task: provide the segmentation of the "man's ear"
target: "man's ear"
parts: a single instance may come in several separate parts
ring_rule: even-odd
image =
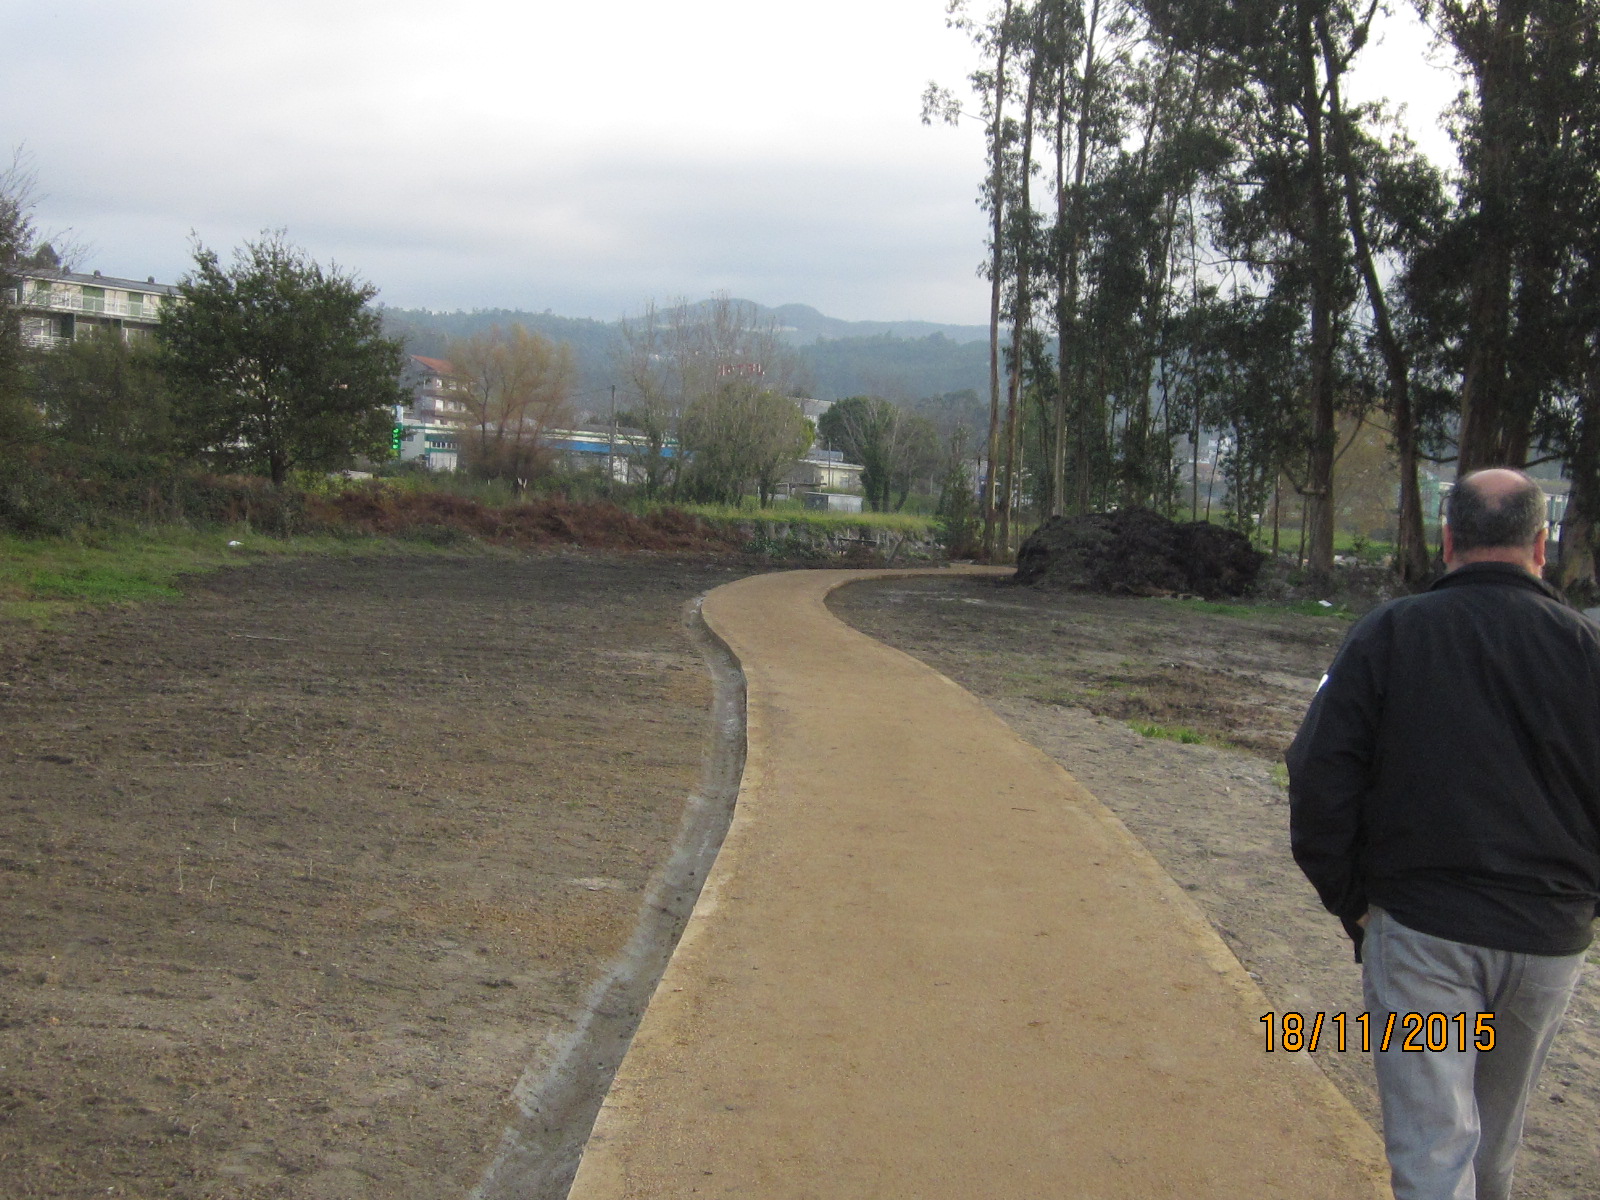
[[[1447,566],[1454,566],[1455,551],[1452,531],[1447,522],[1443,527],[1442,538],[1442,556]]]
[[[1538,532],[1533,547],[1533,555],[1532,560],[1534,568],[1536,574],[1541,574],[1546,564],[1547,556],[1549,530],[1547,526]]]

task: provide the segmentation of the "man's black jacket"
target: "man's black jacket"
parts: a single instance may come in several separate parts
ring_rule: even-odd
[[[1564,606],[1547,587],[1513,564],[1477,563],[1454,570],[1423,594],[1394,601],[1369,614],[1350,630],[1289,751],[1292,852],[1324,902],[1360,943],[1354,922],[1373,904],[1420,932],[1478,946],[1545,955],[1572,954],[1588,946],[1600,891],[1600,627]]]

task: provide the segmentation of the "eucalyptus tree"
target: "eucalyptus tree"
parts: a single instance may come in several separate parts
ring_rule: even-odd
[[[1313,20],[1326,77],[1330,148],[1342,200],[1352,255],[1372,317],[1371,338],[1385,368],[1384,396],[1399,473],[1395,571],[1407,585],[1420,585],[1431,571],[1424,530],[1419,477],[1423,415],[1418,409],[1422,397],[1412,380],[1412,349],[1396,310],[1404,301],[1404,276],[1437,238],[1447,212],[1442,177],[1402,134],[1394,134],[1384,143],[1369,132],[1378,115],[1371,107],[1352,111],[1344,102],[1341,80],[1367,36],[1377,9],[1369,9],[1352,27],[1349,37],[1339,38],[1329,17],[1322,13]],[[1401,277],[1402,286],[1395,297],[1380,267],[1384,259],[1396,268],[1387,278]]]
[[[1457,55],[1469,79],[1458,104],[1455,128],[1462,171],[1456,245],[1466,250],[1458,283],[1463,300],[1458,471],[1496,464],[1520,465],[1530,459],[1540,407],[1560,388],[1556,334],[1562,277],[1582,209],[1568,172],[1589,112],[1597,6],[1594,0],[1419,0],[1418,7]]]
[[[1356,285],[1336,144],[1339,125],[1328,107],[1341,77],[1366,38],[1371,10],[1358,11],[1346,0],[1245,0],[1229,5],[1213,0],[1147,0],[1147,10],[1164,35],[1225,66],[1232,76],[1234,130],[1241,150],[1224,188],[1218,189],[1213,237],[1220,251],[1243,272],[1245,288],[1304,306],[1307,321],[1301,343],[1300,389],[1306,414],[1305,458],[1295,483],[1305,501],[1309,566],[1323,576],[1333,567],[1334,477],[1340,341],[1348,334]]]
[[[1001,325],[1007,254],[1006,228],[1010,166],[1018,130],[1010,114],[1013,59],[1022,21],[1022,6],[1015,0],[1002,0],[999,8],[980,20],[967,12],[967,0],[946,0],[951,26],[970,34],[984,61],[969,79],[981,99],[981,117],[985,124],[988,171],[979,202],[990,215],[989,257],[984,270],[990,281],[989,394],[986,469],[983,491],[984,530],[981,550],[986,559],[996,556],[998,497],[997,465],[1001,455]],[[960,104],[948,90],[931,83],[923,98],[923,121],[957,122],[962,114]]]
[[[1591,542],[1594,519],[1600,515],[1600,485],[1589,482],[1598,450],[1593,426],[1600,404],[1592,399],[1593,330],[1599,313],[1590,297],[1600,211],[1594,197],[1600,161],[1594,147],[1600,116],[1593,80],[1600,75],[1600,2],[1588,0],[1416,0],[1417,7],[1457,58],[1465,83],[1450,124],[1460,158],[1456,206],[1412,263],[1406,279],[1407,301],[1435,344],[1427,349],[1430,367],[1457,392],[1452,440],[1458,473],[1490,465],[1524,466],[1560,457],[1573,481],[1561,574],[1571,580],[1592,578]]]
[[[1600,25],[1594,5],[1573,6],[1584,18],[1572,28],[1565,66],[1564,132],[1561,140],[1552,144],[1543,169],[1550,188],[1560,194],[1569,234],[1556,289],[1560,298],[1560,333],[1563,387],[1545,406],[1545,414],[1536,431],[1545,444],[1561,454],[1570,486],[1559,549],[1558,580],[1575,597],[1592,603],[1600,598],[1596,574],[1597,543],[1600,539],[1600,96],[1591,83],[1600,73]]]
[[[1098,448],[1104,444],[1104,391],[1092,380],[1096,355],[1084,321],[1084,291],[1093,291],[1095,280],[1085,280],[1085,258],[1090,254],[1096,228],[1095,189],[1128,135],[1128,90],[1139,26],[1135,12],[1122,0],[1044,0],[1049,10],[1040,25],[1039,68],[1047,73],[1051,124],[1049,135],[1053,171],[1054,213],[1049,235],[1050,285],[1056,340],[1057,369],[1048,491],[1052,514],[1090,508]],[[1074,487],[1069,500],[1069,449]]]
[[[1196,361],[1206,380],[1201,418],[1208,427],[1224,432],[1219,466],[1228,483],[1228,512],[1234,528],[1253,536],[1276,481],[1304,445],[1309,414],[1304,408],[1283,404],[1283,397],[1295,390],[1303,352],[1300,344],[1306,320],[1304,305],[1294,298],[1268,293],[1260,295],[1238,295],[1208,306],[1199,315],[1205,335],[1197,347]]]

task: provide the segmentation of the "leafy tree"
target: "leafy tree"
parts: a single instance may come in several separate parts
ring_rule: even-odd
[[[915,478],[932,474],[938,468],[940,449],[937,429],[928,419],[879,397],[850,397],[833,404],[817,423],[820,436],[849,460],[863,465],[862,485],[868,505],[877,512],[903,507]]]
[[[966,425],[956,425],[949,435],[941,474],[939,498],[936,514],[941,524],[941,539],[951,558],[967,558],[977,551],[979,530],[976,512],[974,482],[969,467],[971,431]]]
[[[671,487],[677,479],[680,461],[670,449],[691,406],[702,403],[703,413],[714,413],[727,405],[724,386],[737,378],[760,382],[754,389],[782,396],[797,395],[803,374],[799,356],[782,339],[772,321],[763,321],[754,306],[721,295],[695,306],[681,301],[664,309],[650,303],[643,315],[623,322],[618,366],[623,377],[625,413],[618,418],[643,434],[649,452],[643,458],[646,494],[657,495]],[[696,488],[706,486],[703,472]]]
[[[0,170],[0,440],[15,440],[34,424],[32,409],[24,399],[22,371],[24,351],[19,320],[11,294],[19,282],[9,271],[31,250],[34,234],[30,213],[33,205],[33,178],[18,155],[6,170]]]
[[[104,326],[62,347],[35,354],[29,372],[31,394],[52,434],[68,442],[100,449],[156,454],[170,450],[173,433],[170,399],[155,348],[142,341],[127,341],[120,330]]]
[[[393,407],[405,399],[398,382],[404,355],[400,342],[382,337],[380,317],[368,304],[377,290],[334,267],[325,270],[276,232],[237,250],[232,267],[223,268],[215,252],[197,245],[194,270],[179,283],[179,302],[163,306],[157,337],[163,370],[174,389],[176,422],[188,449],[219,464],[260,470],[281,486],[292,469],[337,470],[358,457],[387,458]]]
[[[1195,314],[1204,332],[1195,349],[1195,364],[1201,373],[1200,408],[1204,424],[1223,433],[1219,467],[1228,483],[1228,508],[1233,526],[1252,535],[1280,473],[1304,445],[1306,412],[1282,400],[1294,387],[1297,368],[1297,339],[1301,336],[1304,313],[1298,306],[1270,297],[1237,297],[1205,306]]]
[[[794,400],[761,387],[750,379],[732,376],[723,378],[710,392],[694,397],[684,412],[681,424],[681,443],[688,462],[679,490],[690,499],[739,505],[748,483],[755,482],[761,506],[769,505],[784,474],[811,446],[814,430]]]
[[[548,470],[553,457],[543,443],[546,432],[561,425],[569,416],[573,362],[571,348],[517,325],[503,331],[500,327],[449,342],[445,350],[454,373],[452,398],[463,405],[464,453],[467,468],[482,478],[507,479],[519,494],[532,479]]]

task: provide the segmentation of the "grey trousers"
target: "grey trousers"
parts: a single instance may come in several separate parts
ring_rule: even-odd
[[[1557,957],[1521,954],[1466,945],[1411,930],[1380,909],[1373,908],[1363,944],[1363,984],[1381,1100],[1385,1138],[1395,1200],[1508,1200],[1526,1106],[1581,970],[1585,954]],[[1493,1013],[1494,1049],[1482,1051],[1477,1016]],[[1397,1014],[1387,1052],[1379,1048],[1390,1014]],[[1404,1040],[1426,1047],[1431,1032],[1435,1049],[1405,1050]],[[1445,1020],[1429,1022],[1430,1014],[1443,1014]],[[1453,1018],[1465,1012],[1464,1026]]]

